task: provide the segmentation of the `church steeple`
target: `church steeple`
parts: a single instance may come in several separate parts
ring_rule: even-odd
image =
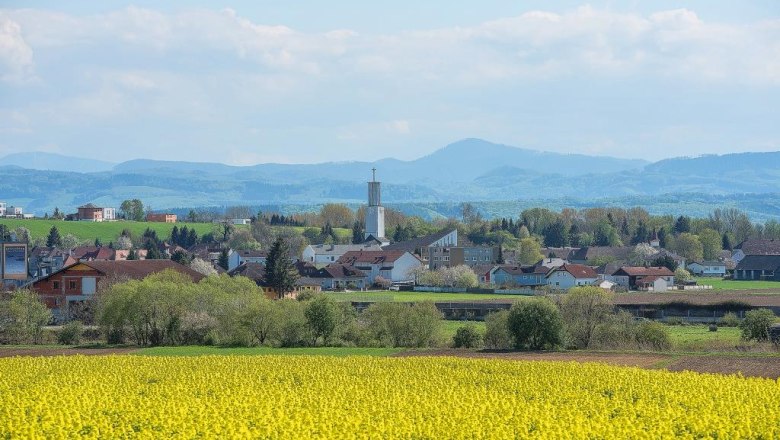
[[[376,167],[372,168],[372,179],[368,184],[368,205],[366,211],[366,223],[365,238],[371,236],[377,239],[383,239],[385,234],[384,212],[384,208],[381,204],[381,183],[376,180]]]

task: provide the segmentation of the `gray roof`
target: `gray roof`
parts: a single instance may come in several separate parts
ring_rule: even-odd
[[[748,239],[739,244],[735,249],[741,249],[745,255],[780,255],[780,240],[772,239]]]
[[[352,244],[348,245],[328,244],[310,245],[317,255],[327,255],[340,256],[351,251],[376,251],[383,250],[377,245],[372,243],[370,244]]]
[[[727,265],[724,262],[711,260],[708,260],[704,261],[695,261],[688,264],[698,264],[704,266],[723,266]]]
[[[775,271],[780,269],[780,255],[748,255],[743,259],[742,259],[736,267],[736,270],[760,270]]]
[[[385,250],[401,250],[413,253],[418,249],[427,247],[454,231],[455,229],[449,228],[451,229],[445,229],[436,233],[401,242],[393,243],[382,248]]]

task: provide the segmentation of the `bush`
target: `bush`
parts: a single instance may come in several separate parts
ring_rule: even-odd
[[[725,327],[739,327],[740,321],[736,314],[732,312],[728,312],[719,320],[718,325]]]
[[[665,327],[660,323],[652,321],[645,321],[638,324],[636,330],[636,341],[640,349],[651,348],[658,351],[668,350],[672,347],[671,339]]]
[[[307,303],[304,312],[307,326],[313,337],[312,345],[316,345],[318,339],[322,338],[323,344],[327,345],[328,341],[335,330],[339,319],[339,311],[338,307],[334,301],[328,297],[321,295]]]
[[[16,344],[32,343],[37,344],[42,342],[43,336],[43,328],[52,318],[51,312],[40,300],[36,292],[22,289],[12,293],[10,300],[0,301],[0,341]]]
[[[380,344],[395,347],[421,347],[428,346],[433,344],[440,328],[442,315],[432,302],[409,304],[384,302],[373,304],[364,312],[363,316],[372,337]]]
[[[509,312],[507,309],[489,314],[485,319],[486,327],[486,331],[484,337],[484,343],[486,348],[491,349],[508,349],[512,347],[512,338],[509,329],[508,320]]]
[[[555,349],[563,343],[563,322],[559,310],[549,299],[539,298],[517,302],[511,307],[508,318],[509,330],[514,340],[514,348],[535,350],[546,349]]]
[[[675,316],[666,318],[664,322],[665,324],[675,326],[675,325],[680,326],[687,325],[687,323],[682,317],[678,317]]]
[[[775,315],[770,309],[757,309],[746,312],[744,319],[739,326],[742,332],[742,339],[747,340],[765,341],[769,340],[769,330],[775,320]]]
[[[609,318],[595,327],[591,340],[590,348],[605,349],[632,349],[636,348],[636,323],[633,317],[629,312],[622,311],[609,317]]]
[[[483,337],[472,322],[458,328],[453,338],[453,343],[455,348],[475,348],[479,346]]]
[[[277,300],[273,303],[281,317],[275,330],[274,338],[281,347],[293,347],[304,346],[310,338],[310,333],[308,330],[306,318],[304,312],[305,304],[292,299]]]
[[[568,294],[564,297],[561,306],[561,313],[565,326],[567,337],[573,347],[578,348],[586,348],[590,346],[593,333],[596,327],[607,320],[613,313],[612,295],[603,289],[596,287],[577,287],[569,290]]]
[[[75,345],[79,344],[84,331],[83,324],[79,321],[70,321],[62,327],[57,336],[58,343],[65,345]]]

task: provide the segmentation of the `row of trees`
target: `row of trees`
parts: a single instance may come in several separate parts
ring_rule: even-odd
[[[248,279],[213,276],[195,284],[181,274],[169,271],[153,275],[141,281],[129,281],[115,284],[101,292],[98,301],[98,320],[108,343],[131,342],[140,345],[164,345],[211,344],[247,346],[254,345],[267,345],[284,347],[330,345],[419,347],[431,345],[438,341],[441,315],[433,304],[419,304],[412,306],[394,303],[377,303],[359,316],[350,303],[338,303],[324,295],[317,295],[297,301],[288,299],[273,301],[266,298],[259,287]]]

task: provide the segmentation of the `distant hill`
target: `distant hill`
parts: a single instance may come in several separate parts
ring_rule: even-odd
[[[263,164],[248,166],[138,159],[115,165],[75,158],[59,158],[58,170],[41,170],[13,155],[7,162],[0,161],[0,196],[3,201],[25,207],[26,211],[43,214],[57,207],[70,213],[79,205],[90,202],[116,207],[124,199],[139,198],[154,209],[236,205],[311,206],[327,202],[344,202],[356,206],[365,202],[367,181],[374,166],[378,169],[378,177],[383,183],[383,201],[389,205],[403,205],[416,212],[448,217],[460,202],[484,202],[486,216],[502,212],[501,202],[513,202],[516,207],[528,201],[549,206],[609,203],[616,207],[622,204],[672,207],[696,199],[687,207],[699,213],[719,203],[737,206],[743,198],[759,216],[770,217],[780,214],[780,202],[774,197],[764,194],[777,193],[780,187],[780,152],[736,154],[668,159],[650,164],[641,161],[581,155],[567,155],[522,149],[475,139],[467,139],[449,145],[431,154],[412,161],[385,159],[373,162],[337,162],[317,164]],[[91,167],[98,171],[61,171],[71,162],[76,170]]]
[[[29,153],[17,153],[8,155],[0,159],[0,166],[16,166],[28,169],[88,173],[109,171],[114,167],[114,163],[90,159],[73,157],[54,153],[38,152],[31,152]]]

